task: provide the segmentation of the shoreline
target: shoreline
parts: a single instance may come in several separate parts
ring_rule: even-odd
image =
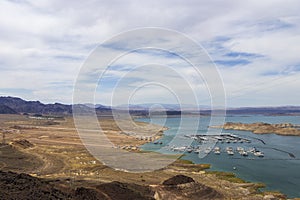
[[[269,195],[276,195],[281,197],[286,196],[287,198],[287,195],[282,192],[278,191],[274,191],[265,189],[267,186],[265,183],[261,182],[254,182],[246,180],[242,178],[238,177],[236,173],[229,171],[221,171],[211,170],[212,163],[201,164],[197,164],[190,160],[184,159],[185,154],[182,154],[178,159],[179,161],[184,163],[188,163],[188,165],[198,166],[199,165],[204,165],[208,168],[203,169],[203,166],[201,169],[205,171],[206,174],[212,174],[219,178],[223,180],[229,181],[235,183],[244,183],[253,184],[255,190],[262,194]],[[159,139],[161,139],[164,135],[163,133]],[[170,129],[169,128],[168,126],[166,130]],[[154,152],[149,150],[148,152]],[[216,127],[211,127],[214,128]]]
[[[258,184],[254,183],[241,183],[233,182],[234,178],[227,178],[230,176],[220,172],[223,176],[214,174],[205,170],[210,165],[204,164],[193,164],[189,161],[186,161],[182,158],[165,168],[151,172],[143,173],[128,173],[112,169],[104,165],[93,157],[84,147],[77,133],[71,118],[67,118],[58,125],[44,125],[43,121],[35,119],[29,119],[22,116],[0,116],[0,119],[4,119],[5,128],[13,130],[14,125],[23,125],[15,127],[20,131],[13,131],[7,135],[7,141],[25,140],[32,144],[32,147],[27,147],[26,142],[18,147],[12,146],[11,150],[16,150],[24,153],[24,155],[17,153],[18,156],[22,156],[26,160],[29,155],[40,161],[42,164],[38,163],[30,165],[9,165],[3,169],[17,171],[23,173],[31,174],[36,177],[51,179],[63,179],[78,180],[81,184],[80,180],[102,182],[110,182],[115,181],[145,185],[158,185],[163,181],[175,175],[182,174],[191,177],[197,181],[213,188],[225,195],[228,198],[239,197],[243,197],[243,191],[247,191],[247,198],[251,200],[253,196],[257,199],[263,199],[263,194],[257,190]],[[101,122],[107,136],[115,145],[120,144],[136,145],[150,142],[143,140],[139,140],[132,136],[121,134],[121,131],[112,120],[105,120]],[[146,122],[142,122],[145,133],[152,132],[156,126],[148,126]],[[137,130],[129,126],[128,129]],[[164,133],[163,131],[160,137],[163,137]],[[8,164],[12,161],[8,160],[6,161]],[[12,152],[13,156],[17,152]],[[221,185],[216,185],[217,181]],[[163,129],[167,130],[167,126]]]
[[[226,122],[225,124],[221,125],[214,126],[210,126],[210,128],[215,128],[227,130],[228,130],[251,131],[252,133],[257,134],[276,134],[282,136],[300,136],[300,125],[295,125],[290,123],[272,124],[260,122],[248,124],[247,123],[235,122]]]

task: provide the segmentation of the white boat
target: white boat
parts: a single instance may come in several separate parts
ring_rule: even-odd
[[[199,139],[195,136],[192,136],[191,139],[195,140]]]
[[[227,153],[229,155],[234,155],[234,152],[232,150],[228,150]]]
[[[244,151],[244,148],[242,147],[237,147],[237,151],[239,152]]]
[[[214,150],[216,151],[220,151],[221,150],[220,147],[215,147]]]
[[[252,148],[250,148],[249,152],[254,153],[258,150],[254,147]]]
[[[254,155],[258,157],[264,157],[264,153],[259,151],[255,151],[257,152],[254,152]]]
[[[189,147],[185,149],[187,150],[186,151],[189,153],[191,153],[193,150],[193,148]]]
[[[196,149],[194,152],[194,153],[198,154],[202,151],[200,149]]]
[[[220,155],[221,151],[220,153],[220,150],[216,150],[213,152],[217,155]]]
[[[226,151],[233,151],[233,148],[231,147],[226,147]]]
[[[174,147],[173,150],[176,151],[185,151],[186,149],[186,147]]]
[[[208,138],[206,137],[200,137],[200,139],[204,141],[208,141]]]

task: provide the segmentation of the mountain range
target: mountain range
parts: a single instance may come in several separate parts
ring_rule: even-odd
[[[211,110],[206,106],[199,106],[200,112],[196,106],[190,105],[166,104],[153,104],[147,103],[145,104],[136,104],[122,105],[114,107],[107,106],[99,104],[94,105],[92,104],[79,104],[74,106],[78,106],[81,110],[85,112],[89,112],[95,109],[97,114],[110,115],[113,110],[120,112],[124,112],[124,110],[129,110],[131,114],[138,115],[148,115],[150,109],[152,114],[156,114],[179,115],[183,113],[188,114],[195,114],[211,115]],[[51,115],[72,115],[72,105],[60,104],[62,103],[46,104],[42,103],[39,101],[27,101],[17,97],[0,97],[0,114],[22,114],[26,113],[30,114]],[[232,108],[228,108],[226,111],[227,114],[238,115],[257,114],[270,115],[300,115],[300,106],[281,106],[279,107],[250,107]]]

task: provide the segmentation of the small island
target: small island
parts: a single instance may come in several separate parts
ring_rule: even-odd
[[[237,123],[232,122],[228,122],[223,125],[213,126],[210,127],[213,128],[222,128],[226,130],[235,130],[246,131],[250,131],[256,134],[274,134],[286,136],[300,136],[300,125],[295,125],[290,123],[272,124],[260,122],[256,123],[252,123],[250,124],[237,122]]]

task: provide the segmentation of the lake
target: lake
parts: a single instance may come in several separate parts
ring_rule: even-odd
[[[193,152],[189,153],[185,151],[183,159],[189,160],[195,163],[207,163],[211,164],[211,170],[234,172],[239,177],[245,180],[253,182],[260,182],[265,183],[267,187],[263,190],[274,190],[279,191],[287,195],[291,198],[300,196],[300,137],[294,136],[281,136],[273,134],[268,134],[260,135],[251,133],[253,132],[244,131],[224,130],[223,132],[233,134],[250,139],[252,143],[218,143],[215,145],[221,148],[221,154],[217,155],[212,152],[203,158]],[[168,118],[161,118],[157,117],[149,119],[150,118],[137,119],[137,121],[149,122],[166,126],[170,129],[165,131],[163,137],[158,141],[162,141],[162,145],[152,143],[148,143],[142,146],[142,150],[155,151],[166,154],[170,154],[174,153],[170,148],[171,145],[178,146],[186,146],[191,140],[184,137],[183,133],[187,135],[194,134],[194,128],[198,134],[205,134],[210,121],[210,117],[195,117],[183,116],[182,118],[178,117]],[[225,122],[233,122],[252,123],[256,122],[277,123],[287,123],[300,124],[300,116],[274,116],[252,115],[245,115],[241,116],[227,116]],[[246,158],[237,153],[233,156],[229,156],[224,150],[229,146],[235,148],[242,147],[247,150],[254,147],[264,152],[264,158],[259,158],[250,154]],[[196,141],[193,141],[192,145],[202,145]],[[288,153],[294,154],[295,158],[291,157]],[[262,140],[266,143],[264,144],[260,141]]]

